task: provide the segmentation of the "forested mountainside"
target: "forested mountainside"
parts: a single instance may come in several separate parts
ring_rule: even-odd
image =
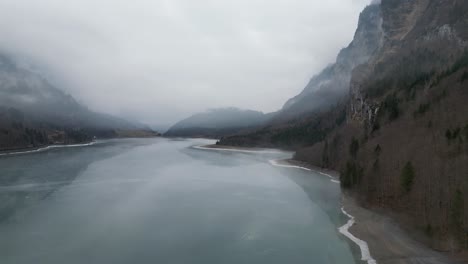
[[[266,115],[261,112],[249,110],[243,110],[235,108],[222,108],[220,109],[214,109],[204,112],[195,114],[173,125],[164,135],[171,137],[198,137],[217,138],[233,134],[256,127],[264,123],[269,119],[269,115]]]
[[[382,0],[380,4],[383,36],[381,45],[368,61],[353,69],[348,96],[333,110],[318,112],[311,119],[288,125],[281,133],[285,140],[278,142],[296,144],[297,152],[294,158],[316,165],[341,171],[341,185],[367,206],[386,209],[404,226],[416,231],[416,235],[438,250],[468,249],[468,114],[468,13],[468,2],[453,0],[432,1],[428,0]],[[243,145],[280,145],[274,138],[255,140],[254,133],[223,139],[222,144]],[[276,133],[262,128],[267,133]],[[307,139],[298,142],[297,138]]]
[[[158,134],[145,126],[111,116],[91,111],[77,102],[73,97],[54,87],[38,73],[32,71],[16,62],[6,55],[0,55],[0,151],[39,147],[54,144],[62,144],[86,142],[91,140],[95,137],[111,137],[128,136],[134,134],[152,136]]]

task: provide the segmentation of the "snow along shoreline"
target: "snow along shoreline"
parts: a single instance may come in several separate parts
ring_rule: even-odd
[[[341,210],[343,214],[349,218],[348,222],[344,225],[338,228],[339,232],[350,240],[354,243],[359,246],[361,253],[361,260],[367,262],[367,264],[377,264],[377,262],[371,255],[367,242],[360,239],[351,234],[349,230],[355,223],[355,217],[347,213],[342,206]],[[281,164],[276,160],[269,160],[269,163],[273,166],[288,168],[299,169],[307,171],[313,171],[322,175],[329,177],[333,183],[341,183],[330,175],[319,171],[310,169],[305,167],[294,165],[285,164]],[[253,150],[230,149],[228,148],[212,148],[200,146],[192,146],[196,149],[207,150],[231,151],[233,152],[256,153],[280,153],[278,152],[271,151]]]
[[[293,168],[300,169],[308,171],[312,171],[317,173],[328,177],[329,179],[330,177],[330,181],[334,183],[340,184],[340,181],[336,180],[336,178],[330,175],[323,172],[300,166],[294,165],[282,164],[277,161],[282,161],[280,160],[269,160],[269,163],[274,166],[288,168]]]
[[[355,237],[354,235],[349,232],[349,230],[355,223],[355,218],[351,215],[347,213],[343,206],[340,211],[349,218],[348,222],[344,225],[338,228],[339,232],[345,236],[353,242],[359,246],[361,253],[361,260],[366,262],[369,264],[377,264],[376,260],[372,258],[367,242]],[[274,166],[289,168],[293,168],[300,169],[308,171],[313,171],[320,174],[331,178],[331,181],[339,184],[340,182],[336,180],[333,176],[319,171],[314,170],[304,167],[293,165],[280,164],[277,160],[272,160],[268,161]]]
[[[369,264],[377,264],[376,260],[372,258],[367,242],[355,237],[354,235],[349,232],[349,230],[355,223],[355,218],[351,215],[347,213],[343,206],[340,211],[349,218],[348,222],[344,225],[338,228],[339,232],[345,236],[353,242],[359,246],[361,253],[361,260],[366,262]],[[319,171],[314,170],[304,167],[292,165],[281,164],[276,160],[272,160],[268,161],[274,166],[289,168],[295,168],[304,170],[309,171],[313,171],[320,174],[331,178],[331,181],[339,184],[340,182],[336,180],[333,176]]]
[[[194,146],[191,148],[203,150],[222,151],[238,152],[243,153],[257,153],[262,154],[260,153],[269,154],[275,154],[284,153],[280,151],[279,151],[264,149],[266,150],[251,150],[224,148],[213,147],[199,146]]]
[[[50,145],[42,148],[32,149],[34,150],[20,151],[16,151],[10,152],[0,153],[0,156],[4,156],[21,155],[34,153],[47,151],[48,150],[58,148],[65,148],[82,147],[91,146],[96,144],[98,142],[94,141],[93,142],[81,144],[58,145]]]
[[[372,258],[367,242],[364,241],[356,237],[348,231],[355,223],[355,218],[351,215],[346,212],[343,206],[341,209],[343,214],[350,218],[346,224],[339,228],[339,232],[341,233],[356,244],[358,245],[361,251],[361,261],[365,261],[369,264],[377,264],[376,260]]]

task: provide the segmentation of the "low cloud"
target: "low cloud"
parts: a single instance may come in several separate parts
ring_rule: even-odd
[[[300,92],[310,78],[323,67],[333,61],[339,49],[347,45],[354,33],[359,13],[369,1],[349,0],[316,1],[312,0],[235,0],[225,1],[203,0],[137,0],[133,1],[115,0],[41,0],[5,0],[0,2],[0,50],[32,59],[55,84],[73,95],[92,109],[139,120],[152,124],[162,124],[171,123],[194,112],[217,107],[235,106],[268,112],[276,110],[289,98]]]

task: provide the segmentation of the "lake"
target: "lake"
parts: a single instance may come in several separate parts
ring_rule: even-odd
[[[270,160],[290,158],[292,153],[276,151],[263,151],[251,153],[197,149],[193,147],[213,143],[209,140],[175,140],[156,138],[100,141],[91,146],[50,149],[35,153],[0,157],[0,264],[38,263],[57,264],[70,263],[162,263],[166,264],[255,263],[296,263],[339,264],[356,263],[352,245],[337,231],[348,219],[341,212],[341,196],[339,184],[320,174],[299,169],[277,167],[270,164]]]

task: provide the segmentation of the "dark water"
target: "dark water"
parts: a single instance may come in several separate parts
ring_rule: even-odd
[[[201,263],[315,263],[319,264],[334,263],[344,264],[355,263],[349,244],[336,230],[346,219],[340,212],[340,187],[324,176],[301,170],[273,167],[267,160],[290,157],[290,153],[242,153],[213,151],[194,149],[190,146],[210,143],[203,140],[178,141],[163,139],[104,141],[90,147],[55,149],[40,153],[5,157],[0,157],[0,263],[72,263]]]

